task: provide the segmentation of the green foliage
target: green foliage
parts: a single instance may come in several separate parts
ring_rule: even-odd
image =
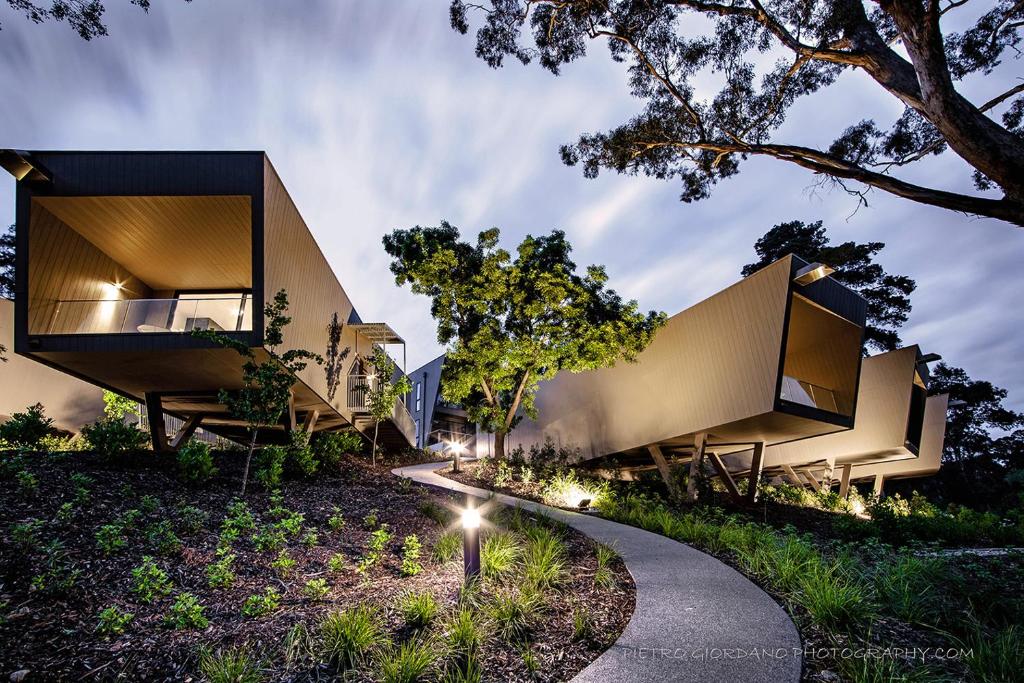
[[[613,365],[618,359],[634,360],[666,318],[662,313],[641,314],[635,301],[625,302],[613,291],[604,288],[608,278],[604,268],[591,265],[584,276],[577,274],[564,233],[556,230],[547,236],[526,236],[514,256],[498,246],[499,230],[493,229],[480,233],[475,245],[461,240],[457,229],[444,221],[439,227],[397,230],[384,238],[384,248],[392,258],[391,267],[397,285],[410,284],[413,292],[430,296],[438,328],[438,341],[448,346],[442,383],[445,400],[466,407],[472,421],[495,433],[496,458],[504,458],[504,436],[515,424],[518,412],[536,418],[534,397],[539,383],[562,371],[578,372]]]
[[[422,629],[429,625],[437,615],[440,608],[434,596],[428,591],[422,592],[408,592],[399,597],[397,608],[399,612],[407,625],[415,629]]]
[[[262,683],[267,679],[261,671],[260,662],[254,658],[247,646],[214,651],[204,647],[200,650],[199,669],[203,676],[211,683]]]
[[[123,634],[129,623],[134,619],[134,614],[130,612],[122,612],[115,606],[110,606],[103,609],[98,616],[98,623],[96,627],[97,633],[106,638]]]
[[[584,134],[559,150],[564,164],[581,165],[584,177],[595,178],[601,170],[678,181],[681,201],[692,202],[709,197],[718,183],[739,173],[742,163],[753,155],[788,162],[823,175],[825,180],[861,196],[867,189],[848,185],[852,180],[921,203],[998,218],[1017,224],[1024,222],[1019,206],[995,202],[977,194],[944,195],[937,187],[908,186],[892,173],[900,167],[952,149],[972,167],[974,186],[1019,200],[1022,153],[1016,142],[1024,124],[1024,109],[1017,98],[997,122],[985,105],[960,105],[976,87],[1002,93],[1008,83],[996,67],[1005,59],[1019,56],[1021,5],[1013,0],[990,1],[971,14],[957,13],[955,22],[944,15],[960,5],[886,3],[870,9],[853,0],[791,4],[680,2],[651,4],[620,0],[567,6],[558,0],[478,3],[452,0],[448,16],[454,29],[467,34],[471,16],[483,18],[476,35],[475,53],[493,68],[509,60],[536,63],[554,74],[585,56],[589,48],[605,46],[629,77],[615,75],[644,106],[611,130]],[[845,130],[830,144],[807,146],[812,137],[786,117],[791,109],[819,111],[838,96],[827,89],[855,68],[876,84],[875,92],[904,111],[883,129],[869,117],[871,94],[850,101],[834,123]],[[927,40],[919,32],[924,22],[932,26]],[[991,152],[1003,145],[1012,147],[997,157]],[[919,83],[936,84],[923,91]]]
[[[525,579],[538,589],[546,590],[559,584],[564,580],[567,569],[564,543],[555,534],[545,527],[537,526],[526,530],[527,543],[523,554],[523,571]]]
[[[303,589],[303,593],[313,601],[321,601],[329,592],[329,588],[326,579],[320,578],[307,581]]]
[[[281,595],[272,587],[267,587],[262,594],[256,594],[248,596],[244,602],[242,612],[244,616],[251,618],[257,618],[271,613],[279,607]]]
[[[209,625],[208,619],[203,614],[205,609],[195,595],[186,592],[180,594],[165,617],[163,622],[168,626],[180,630],[189,628],[204,629]]]
[[[372,378],[365,391],[367,409],[370,415],[375,421],[375,426],[372,447],[372,456],[374,466],[376,461],[378,427],[381,422],[392,417],[397,402],[412,390],[412,381],[403,373],[396,376],[396,365],[382,346],[375,346],[371,360],[372,372]]]
[[[324,656],[342,671],[358,666],[370,652],[383,641],[383,633],[378,614],[374,609],[363,603],[354,607],[327,615],[320,624],[320,633]]]
[[[408,640],[396,646],[392,644],[383,649],[378,656],[378,666],[382,683],[412,683],[423,680],[426,673],[435,661],[437,656],[430,643],[416,640]]]
[[[462,548],[462,539],[459,532],[453,531],[442,534],[435,543],[432,552],[432,557],[435,562],[443,564],[451,561],[458,557]]]
[[[162,503],[158,497],[151,495],[144,495],[139,500],[139,505],[143,512],[150,514],[154,513],[160,508]]]
[[[234,562],[236,558],[236,555],[226,550],[217,550],[218,559],[206,566],[206,572],[209,586],[212,588],[226,588],[232,586],[236,580],[236,576],[232,568]]]
[[[95,535],[98,549],[106,556],[111,555],[124,549],[127,545],[127,540],[124,535],[124,531],[119,524],[107,524],[100,527]]]
[[[109,418],[104,418],[94,423],[83,427],[81,433],[92,449],[109,459],[143,449],[147,441],[147,435],[137,428],[122,421]]]
[[[973,656],[966,659],[967,664],[976,680],[982,683],[1002,683],[1018,680],[1021,672],[1024,668],[1024,638],[1021,633],[1019,624],[1013,624],[992,633],[986,632],[978,623],[971,626],[971,631],[962,647],[973,649]]]
[[[529,466],[525,465],[520,468],[520,480],[525,484],[529,485],[533,481],[535,477],[535,473],[533,468]]]
[[[305,514],[291,511],[284,510],[276,525],[284,532],[293,537],[298,535],[302,531],[305,520]]]
[[[134,400],[104,389],[103,395],[104,409],[104,415],[110,419],[123,421],[126,416],[131,415],[138,416],[138,405]]]
[[[11,528],[11,538],[14,543],[22,549],[29,552],[33,551],[40,542],[39,533],[45,526],[45,521],[34,518],[26,521],[14,524]]]
[[[63,544],[57,539],[46,544],[43,549],[44,557],[43,572],[32,577],[31,584],[31,590],[39,592],[43,592],[53,596],[60,596],[67,595],[76,584],[81,572],[70,560]]]
[[[494,533],[489,535],[482,541],[480,555],[482,576],[489,578],[499,578],[510,573],[518,567],[519,560],[522,554],[522,548],[511,533]]]
[[[69,523],[74,519],[75,513],[75,508],[73,503],[69,502],[66,502],[61,504],[55,516],[55,521],[65,524]]]
[[[850,241],[835,245],[831,244],[821,221],[806,223],[796,220],[776,225],[754,244],[759,261],[743,266],[742,275],[747,276],[790,254],[794,254],[810,262],[825,263],[836,270],[830,277],[864,296],[868,304],[867,322],[864,332],[866,346],[882,351],[892,350],[900,347],[899,328],[907,321],[911,308],[909,296],[916,288],[915,282],[908,277],[887,274],[873,259],[885,246],[882,242],[857,243]]]
[[[284,467],[287,456],[287,450],[279,446],[270,445],[262,447],[257,457],[257,463],[254,476],[257,482],[266,489],[271,490],[280,486],[284,471]]]
[[[227,514],[222,522],[221,527],[222,533],[232,538],[236,538],[243,533],[255,530],[256,526],[256,522],[248,506],[244,501],[235,499],[228,506]]]
[[[362,451],[364,442],[363,438],[359,433],[352,430],[344,430],[329,432],[325,431],[317,433],[312,440],[313,451],[315,455],[327,469],[334,469],[338,467],[344,454],[357,454]]]
[[[182,544],[179,538],[174,532],[172,523],[168,520],[162,520],[148,526],[145,531],[146,541],[154,550],[158,555],[172,555],[177,553],[181,550]]]
[[[274,526],[268,525],[264,529],[253,535],[251,539],[256,550],[260,552],[276,552],[280,550],[285,546],[286,540],[285,536],[282,530]]]
[[[186,534],[192,534],[196,533],[202,529],[209,517],[208,513],[200,508],[186,504],[179,509],[179,513],[181,526]]]
[[[403,576],[413,576],[419,574],[423,568],[419,561],[421,556],[422,546],[417,536],[413,534],[407,536],[403,539],[401,572]]]
[[[379,522],[378,517],[378,512],[376,509],[372,509],[363,519],[363,524],[364,528],[369,529],[376,528]]]
[[[144,556],[140,565],[132,569],[133,589],[139,600],[145,603],[150,603],[158,598],[170,594],[172,587],[171,582],[167,575],[155,562],[151,556]]]
[[[470,609],[460,606],[455,612],[444,624],[443,633],[444,642],[453,654],[464,659],[472,656],[480,646],[484,639],[480,618]]]
[[[22,495],[27,497],[35,494],[38,490],[39,485],[36,476],[27,470],[21,470],[15,475],[19,490]]]
[[[327,521],[328,528],[333,532],[340,532],[344,527],[346,523],[341,510],[336,506],[334,506],[331,514]]]
[[[284,329],[292,320],[286,315],[288,300],[286,292],[282,289],[264,307],[264,336],[262,350],[268,358],[260,361],[248,343],[213,330],[193,330],[193,335],[233,350],[243,358],[242,377],[243,387],[236,391],[220,390],[218,399],[229,408],[230,413],[248,424],[252,437],[246,460],[242,485],[242,495],[245,494],[250,465],[259,428],[277,424],[289,405],[290,393],[297,374],[304,370],[310,360],[321,365],[323,360],[319,355],[300,349],[278,350],[284,342]],[[276,482],[271,485],[264,482],[264,486],[276,486]]]
[[[28,450],[33,450],[38,448],[43,439],[53,431],[53,419],[45,416],[44,407],[39,402],[26,408],[25,412],[15,412],[7,421],[0,425],[0,439],[16,447]]]
[[[527,589],[506,589],[495,594],[491,602],[486,605],[485,610],[489,618],[494,622],[496,634],[509,643],[515,643],[523,641],[530,634],[542,603],[540,595],[534,591]]]
[[[511,466],[506,462],[502,460],[497,462],[493,482],[495,487],[500,488],[506,488],[513,478],[513,472]]]
[[[577,605],[572,612],[572,620],[573,632],[572,639],[577,642],[582,642],[587,643],[593,641],[596,632],[595,617],[585,605]]]
[[[442,527],[446,527],[452,519],[452,513],[431,499],[427,499],[420,502],[417,508],[419,513],[432,520]]]
[[[307,547],[314,547],[319,544],[319,534],[315,528],[309,528],[303,536],[300,542]]]
[[[79,452],[88,450],[89,446],[85,438],[80,435],[48,434],[41,439],[39,443],[39,448],[51,454],[58,453]]]
[[[319,468],[320,464],[319,460],[315,457],[313,449],[310,444],[309,435],[299,429],[291,433],[289,446],[287,450],[286,469],[291,476],[308,478],[313,476]]]
[[[603,498],[609,494],[609,484],[605,481],[598,482],[593,480],[583,481],[575,470],[558,467],[551,473],[549,477],[541,482],[541,494],[545,501],[553,505],[573,508],[577,508],[583,500],[589,500],[592,507],[599,507]]]
[[[191,484],[198,485],[204,484],[217,474],[218,470],[214,465],[209,446],[205,443],[195,439],[191,439],[178,450],[177,457],[178,468],[183,478]]]
[[[596,555],[597,567],[594,574],[594,582],[597,587],[609,590],[615,587],[616,583],[615,576],[609,567],[611,563],[619,557],[618,553],[614,549],[607,545],[598,543],[596,547]]]
[[[281,550],[278,554],[274,561],[272,561],[271,566],[279,577],[284,578],[288,577],[296,566],[297,562],[288,554],[287,550]]]
[[[909,623],[933,623],[943,608],[941,597],[937,594],[936,588],[948,570],[945,562],[937,558],[923,558],[907,553],[900,553],[889,560],[878,565],[871,576],[880,604],[885,606],[886,610]]]
[[[347,563],[346,556],[342,553],[334,553],[328,560],[328,570],[333,573],[339,573],[343,571]]]
[[[373,531],[368,542],[367,551],[360,559],[356,568],[357,572],[363,573],[379,562],[384,550],[393,537],[389,530],[387,524],[383,524]]]

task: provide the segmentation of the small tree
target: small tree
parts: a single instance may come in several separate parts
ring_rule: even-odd
[[[14,278],[15,250],[15,225],[10,225],[6,232],[0,238],[0,298],[13,299],[15,283]],[[0,362],[7,362],[6,354],[7,350],[4,345],[0,343]]]
[[[412,388],[411,381],[404,373],[393,381],[396,370],[396,364],[381,347],[375,347],[371,363],[373,367],[372,380],[366,388],[366,399],[368,411],[374,420],[374,433],[371,459],[374,466],[377,452],[377,441],[380,422],[391,417],[393,413],[395,404],[401,397],[410,392]]]
[[[131,399],[106,389],[103,394],[104,408],[104,413],[106,417],[118,420],[122,420],[128,415],[138,415],[137,403]]]
[[[242,483],[242,495],[245,495],[251,461],[259,430],[278,423],[289,405],[290,393],[296,374],[304,369],[310,360],[320,364],[324,361],[320,356],[305,350],[297,349],[278,352],[283,342],[283,330],[292,320],[286,314],[288,303],[286,291],[282,289],[275,296],[273,302],[268,302],[264,309],[265,332],[262,350],[267,354],[267,360],[258,360],[255,351],[244,342],[212,330],[194,330],[193,334],[235,351],[245,359],[243,366],[243,387],[235,391],[220,389],[219,398],[236,418],[246,421],[251,434]]]
[[[397,230],[384,238],[385,249],[394,259],[390,267],[399,285],[409,283],[415,292],[432,298],[432,313],[438,324],[438,341],[448,346],[443,373],[443,397],[465,407],[473,420],[494,433],[495,458],[504,460],[504,438],[521,417],[520,411],[536,418],[534,399],[539,381],[553,378],[560,371],[579,372],[613,365],[620,358],[633,361],[665,320],[663,312],[640,313],[636,301],[625,302],[612,290],[606,289],[607,276],[602,266],[590,266],[584,275],[576,274],[576,265],[570,258],[571,247],[560,230],[541,237],[526,236],[514,257],[498,246],[498,229],[481,232],[475,245],[462,241],[456,228],[443,221],[440,227]]]
[[[747,276],[791,253],[814,262],[822,262],[836,269],[833,278],[861,294],[867,302],[867,323],[865,329],[865,346],[884,351],[896,349],[901,343],[898,330],[907,321],[911,308],[910,295],[916,288],[916,282],[907,276],[889,274],[872,259],[886,245],[881,242],[858,243],[850,241],[835,245],[831,244],[821,221],[806,223],[799,221],[790,221],[776,225],[758,240],[754,247],[759,259],[756,263],[747,264],[742,270],[742,275]]]

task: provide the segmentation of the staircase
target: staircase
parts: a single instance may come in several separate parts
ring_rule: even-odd
[[[402,400],[397,399],[390,417],[381,421],[377,429],[377,444],[385,450],[397,450],[415,445],[415,422]],[[367,391],[377,380],[375,376],[359,375],[349,375],[348,379],[347,392],[347,405],[352,414],[352,421],[355,428],[370,440],[374,438],[375,421],[370,415],[367,408]]]

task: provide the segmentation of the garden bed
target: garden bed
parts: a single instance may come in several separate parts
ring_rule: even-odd
[[[788,609],[800,632],[805,651],[803,679],[810,681],[965,681],[1017,681],[1024,659],[1020,635],[1024,613],[1024,554],[1012,551],[998,555],[964,554],[944,556],[921,544],[887,544],[880,541],[872,520],[855,518],[857,533],[872,532],[852,542],[835,534],[847,515],[777,503],[759,504],[753,507],[667,505],[652,486],[636,482],[598,482],[577,475],[570,467],[516,464],[508,468],[482,461],[466,463],[460,473],[443,468],[438,473],[468,485],[570,509],[579,498],[592,498],[603,516],[671,537],[705,551],[742,572]]]
[[[463,500],[412,486],[354,458],[345,458],[336,474],[286,483],[277,497],[263,491],[249,492],[244,507],[232,502],[239,488],[241,455],[229,454],[215,459],[221,473],[201,489],[183,485],[171,461],[143,452],[129,459],[144,466],[109,466],[90,453],[62,455],[25,454],[13,466],[8,454],[0,490],[0,657],[4,677],[27,669],[25,680],[181,680],[213,677],[235,657],[260,680],[324,680],[345,670],[346,680],[404,680],[404,673],[418,668],[431,680],[457,672],[478,672],[484,681],[568,680],[614,642],[632,614],[635,589],[621,561],[578,533],[554,522],[501,511],[489,517],[500,525],[485,530],[485,576],[474,591],[462,591],[461,538],[452,521]],[[361,646],[347,646],[338,632],[362,619],[371,634]],[[546,551],[556,561],[537,560]]]

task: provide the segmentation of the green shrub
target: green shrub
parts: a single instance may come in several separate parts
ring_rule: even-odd
[[[283,447],[270,445],[262,447],[257,456],[254,477],[257,482],[266,489],[270,490],[279,487],[283,475],[287,452]]]
[[[133,425],[129,425],[120,420],[105,418],[90,425],[82,427],[82,434],[92,449],[109,459],[131,452],[141,450],[147,442],[147,435]]]
[[[535,473],[533,468],[527,465],[523,465],[520,469],[520,480],[525,484],[529,485],[533,481],[535,477]]]
[[[435,562],[442,563],[446,563],[453,560],[460,554],[462,546],[462,538],[459,532],[452,531],[442,534],[435,543],[432,552],[432,556]]]
[[[836,629],[855,626],[869,621],[872,615],[872,609],[865,589],[839,561],[812,564],[799,577],[799,603],[807,609],[814,621],[828,628]]]
[[[228,505],[227,514],[221,524],[221,534],[222,538],[231,541],[238,538],[241,533],[249,532],[255,530],[256,526],[256,522],[254,517],[248,506],[244,501],[238,500],[234,500]]]
[[[177,464],[182,477],[191,484],[200,485],[207,482],[218,473],[218,469],[213,465],[213,461],[209,446],[205,443],[195,439],[191,439],[178,450],[177,457]]]
[[[282,578],[289,576],[296,565],[296,560],[290,557],[287,550],[281,550],[271,565],[277,575]]]
[[[62,503],[55,515],[55,520],[65,524],[71,522],[75,515],[75,508],[73,503],[69,502]]]
[[[359,605],[340,612],[334,612],[325,617],[319,626],[324,656],[341,670],[349,669],[359,665],[370,652],[382,642],[383,634],[376,610],[366,605]]]
[[[496,578],[509,573],[517,567],[522,551],[514,536],[509,533],[495,533],[487,536],[483,541],[480,554],[481,562],[481,571],[484,577]]]
[[[42,520],[33,518],[26,521],[12,525],[11,530],[11,535],[12,541],[26,552],[32,552],[40,542],[39,533],[44,527],[46,523]]]
[[[320,432],[313,438],[313,452],[326,468],[335,468],[339,465],[344,454],[358,454],[363,449],[363,437],[357,432],[349,430],[330,432]]]
[[[940,614],[943,607],[943,599],[935,590],[944,576],[950,571],[944,560],[936,558],[921,558],[903,552],[892,559],[877,566],[873,573],[873,584],[880,603],[886,611],[909,623],[933,623]]]
[[[363,524],[364,528],[369,529],[373,529],[377,527],[379,522],[378,517],[378,512],[376,509],[372,509],[363,519]]]
[[[262,594],[256,594],[248,596],[244,602],[242,611],[244,616],[252,618],[257,618],[271,613],[279,607],[281,595],[272,587],[267,587]]]
[[[116,606],[109,606],[101,611],[98,616],[98,622],[96,630],[101,636],[108,637],[123,634],[127,626],[134,619],[134,614],[130,612],[121,612]]]
[[[148,514],[152,514],[158,511],[162,504],[158,497],[151,495],[143,495],[139,501],[139,505],[142,511]]]
[[[378,664],[380,675],[380,680],[384,683],[414,683],[423,679],[425,674],[431,667],[437,656],[429,643],[410,640],[404,642],[397,646],[391,645],[383,649],[378,658]]]
[[[407,625],[415,629],[425,628],[436,616],[439,610],[439,606],[436,600],[430,592],[409,592],[402,595],[398,601],[398,610]]]
[[[286,468],[290,475],[296,477],[312,477],[318,469],[320,463],[314,454],[309,442],[309,435],[302,431],[296,430],[291,433],[289,448],[287,449]]]
[[[313,601],[320,601],[328,594],[330,589],[325,578],[319,578],[307,581],[303,589],[303,593]]]
[[[47,593],[52,596],[66,595],[74,587],[81,572],[70,560],[62,542],[58,540],[53,540],[42,549],[45,554],[44,569],[41,573],[34,576],[31,581],[31,591]]]
[[[588,608],[584,605],[579,605],[572,610],[572,617],[573,633],[572,638],[574,641],[588,643],[593,641],[596,631],[594,617]]]
[[[172,555],[178,553],[181,549],[182,544],[178,536],[174,533],[172,523],[168,520],[162,520],[148,526],[145,531],[147,543],[152,547],[157,554],[164,555]]]
[[[484,640],[484,636],[479,618],[473,611],[461,606],[444,625],[443,634],[444,641],[450,651],[458,657],[464,659],[472,656]]]
[[[497,463],[493,479],[494,486],[498,488],[505,488],[512,481],[513,475],[512,469],[506,461],[502,460]]]
[[[231,648],[214,652],[204,646],[201,650],[199,660],[199,669],[203,676],[211,683],[263,683],[266,679],[261,670],[261,664],[252,655],[246,645],[238,648]]]
[[[311,528],[306,531],[301,540],[301,543],[307,547],[314,547],[319,544],[319,534],[315,528]]]
[[[527,530],[526,535],[527,539],[526,546],[523,556],[523,569],[525,578],[533,585],[543,590],[556,586],[563,581],[566,571],[566,565],[564,544],[552,531],[540,526]]]
[[[107,524],[100,527],[95,535],[98,547],[103,554],[108,556],[124,549],[127,545],[127,539],[124,537],[122,527],[117,524]]]
[[[339,573],[343,571],[347,563],[345,555],[341,553],[334,553],[328,560],[328,570],[333,573]]]
[[[1021,673],[1024,669],[1024,640],[1017,624],[1010,625],[993,633],[987,632],[975,622],[971,627],[967,638],[961,647],[973,649],[973,657],[966,658],[966,663],[977,681],[984,683],[1002,683],[1020,680]]]
[[[89,446],[84,437],[77,435],[55,434],[48,434],[41,439],[38,447],[42,450],[52,454],[61,453],[79,452],[88,450]]]
[[[165,596],[171,592],[172,584],[166,573],[158,567],[151,556],[143,556],[142,564],[132,569],[133,590],[140,600],[145,603],[150,603],[159,597]]]
[[[264,529],[253,535],[251,539],[254,544],[256,550],[260,552],[276,552],[282,549],[286,542],[285,534],[277,527],[268,525]]]
[[[202,529],[209,516],[207,512],[195,506],[187,505],[179,508],[180,523],[183,530],[188,534],[196,533]]]
[[[368,542],[367,552],[361,557],[356,568],[358,573],[362,573],[366,571],[380,560],[384,550],[393,537],[388,530],[388,524],[383,524],[373,531]]]
[[[212,588],[226,588],[232,586],[236,580],[236,576],[232,568],[233,563],[236,558],[235,554],[229,552],[225,550],[217,550],[218,559],[206,566],[206,572],[209,586]]]
[[[25,412],[15,413],[5,422],[0,425],[0,439],[16,447],[30,450],[37,449],[44,438],[53,431],[53,419],[45,416],[42,404],[37,403],[28,407]]]
[[[401,572],[403,576],[413,576],[419,574],[423,568],[419,561],[421,554],[422,546],[416,534],[406,536],[403,540]]]
[[[192,628],[205,629],[209,624],[208,620],[203,613],[205,608],[200,603],[195,595],[186,592],[180,594],[164,619],[165,625],[179,630]]]
[[[122,420],[128,415],[138,415],[138,404],[134,400],[110,391],[106,390],[103,392],[104,410],[104,415],[111,419]]]
[[[428,499],[423,501],[418,505],[417,510],[426,517],[434,521],[442,527],[446,527],[451,520],[452,515],[450,511],[438,504],[432,500]]]
[[[344,527],[346,523],[343,515],[340,509],[336,505],[333,509],[331,514],[327,521],[328,528],[333,532],[340,532]]]
[[[301,532],[305,521],[305,517],[303,513],[289,511],[285,510],[278,521],[276,526],[291,536],[296,536]]]
[[[531,631],[536,617],[542,603],[539,594],[529,589],[523,590],[504,590],[497,593],[486,607],[486,612],[489,618],[494,622],[496,634],[509,643],[516,643],[525,639]]]
[[[24,496],[30,496],[37,492],[39,487],[38,480],[35,475],[27,470],[22,470],[16,473],[16,479],[19,490]]]

